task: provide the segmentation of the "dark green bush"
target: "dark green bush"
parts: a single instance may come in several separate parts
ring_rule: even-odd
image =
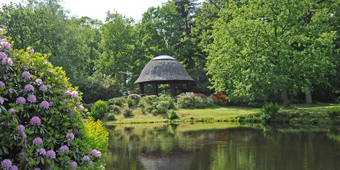
[[[209,102],[208,101],[207,99],[197,96],[196,95],[192,93],[187,93],[189,94],[181,95],[177,96],[177,105],[181,108],[203,108],[207,107]]]
[[[116,105],[119,106],[123,106],[124,103],[126,103],[126,98],[124,97],[120,97],[116,98],[113,98],[108,101],[111,102]]]
[[[264,114],[267,114],[271,116],[271,117],[275,116],[278,112],[280,110],[281,106],[280,107],[277,103],[273,104],[272,102],[267,104],[266,104],[263,106],[263,110]]]
[[[90,116],[92,116],[96,119],[98,119],[102,118],[107,111],[108,111],[108,104],[107,106],[106,102],[100,100],[98,101],[91,107],[91,111]]]
[[[145,106],[144,102],[139,102],[137,106],[140,107],[145,107]]]
[[[131,117],[132,115],[132,109],[128,108],[123,111],[123,115],[126,119],[126,117]]]
[[[135,100],[131,99],[132,98],[127,98],[127,101],[128,107],[132,107],[136,104]]]
[[[150,112],[154,115],[157,115],[158,114],[158,110],[156,109],[154,109]]]
[[[340,107],[336,106],[334,107],[329,108],[326,110],[326,114],[332,119],[336,119],[339,115],[340,117]]]
[[[131,94],[127,97],[134,100],[137,105],[141,99],[141,96],[137,94]]]
[[[155,95],[148,95],[150,96],[146,96],[141,99],[141,101],[143,101],[149,105],[151,105],[155,102],[157,101],[157,96]]]
[[[173,119],[177,119],[178,117],[178,116],[175,111],[171,109],[172,110],[168,110],[167,112],[168,116],[168,118],[172,120]]]
[[[109,113],[111,114],[108,114],[107,118],[109,119],[107,120],[115,120],[115,114],[113,113]]]
[[[120,107],[116,105],[111,105],[110,107],[110,111],[111,113],[120,114]]]
[[[79,91],[83,92],[83,96],[82,96],[85,103],[93,103],[99,100],[107,101],[112,98],[116,97],[121,96],[119,85],[116,82],[114,78],[108,76],[104,77],[102,75],[98,74],[94,74],[93,76],[85,77],[78,77],[71,80],[70,81],[74,86],[78,86],[79,87]]]
[[[171,104],[167,101],[161,101],[161,103],[160,101],[156,107],[158,112],[158,113],[163,114],[164,112],[165,114],[168,109],[170,105]]]

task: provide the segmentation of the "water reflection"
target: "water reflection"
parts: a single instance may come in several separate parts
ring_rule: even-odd
[[[306,169],[310,170],[323,169],[338,169],[340,162],[340,134],[338,129],[315,129],[313,130],[270,127],[264,127],[260,125],[247,125],[241,126],[237,124],[195,124],[165,125],[149,124],[147,125],[121,125],[114,127],[109,127],[110,135],[110,141],[107,162],[107,169],[128,170],[138,170],[142,169],[155,170],[219,170],[223,169],[234,170],[252,169],[257,170],[265,170]]]

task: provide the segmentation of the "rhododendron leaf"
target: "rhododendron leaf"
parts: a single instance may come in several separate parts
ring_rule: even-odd
[[[8,149],[4,146],[2,146],[3,151],[7,154],[9,154]]]

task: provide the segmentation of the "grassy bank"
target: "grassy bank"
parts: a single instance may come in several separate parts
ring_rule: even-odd
[[[246,107],[236,106],[228,106],[224,107],[203,108],[199,109],[180,109],[176,111],[180,118],[172,121],[173,122],[188,122],[192,121],[197,122],[212,122],[210,121],[218,122],[222,122],[226,121],[233,122],[261,122],[262,110],[261,108]],[[327,117],[326,110],[331,107],[336,105],[335,104],[327,103],[320,103],[318,104],[299,104],[293,105],[287,109],[281,109],[276,117],[270,121],[275,122],[305,123],[327,122],[331,120]],[[168,123],[172,122],[168,119],[166,114],[160,114],[156,116],[148,113],[142,112],[141,108],[135,108],[133,112],[135,116],[128,118],[124,118],[122,114],[116,115],[116,121],[104,121],[105,124],[108,125],[130,123]]]

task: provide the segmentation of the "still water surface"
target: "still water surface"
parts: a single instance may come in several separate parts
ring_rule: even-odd
[[[288,170],[331,170],[340,169],[340,131],[336,128],[295,128],[287,126],[282,127],[273,127],[254,124],[246,125],[242,125],[235,123],[215,123],[211,124],[182,124],[176,125],[158,124],[136,125],[120,125],[108,127],[110,133],[109,142],[109,150],[107,154],[107,164],[106,169],[113,170],[141,170],[145,169],[150,170]]]

